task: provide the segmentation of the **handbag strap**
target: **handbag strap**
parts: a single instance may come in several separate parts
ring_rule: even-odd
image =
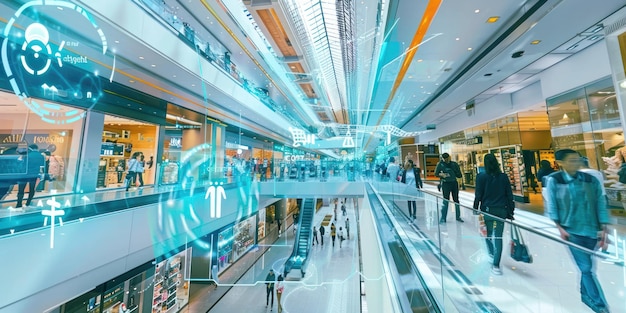
[[[512,240],[516,240],[519,241],[520,244],[525,244],[525,242],[522,235],[520,229],[519,231],[519,227],[513,224],[511,224],[511,236]]]

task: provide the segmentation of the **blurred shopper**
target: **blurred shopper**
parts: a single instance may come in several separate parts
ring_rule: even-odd
[[[336,228],[334,223],[331,223],[331,230],[330,234],[331,236],[332,244],[333,248],[335,246],[336,232]]]
[[[274,273],[273,269],[270,269],[268,275],[267,275],[265,280],[266,288],[266,306],[267,308],[269,304],[270,306],[270,294],[271,296],[271,304],[270,308],[273,308],[274,300],[274,288],[276,277]]]
[[[537,178],[541,183],[543,188],[547,187],[546,186],[544,179],[544,177],[546,177],[556,171],[552,168],[552,167],[549,161],[545,160],[541,160],[543,161],[540,161],[540,167],[537,173]]]
[[[405,162],[404,169],[402,173],[401,182],[411,186],[415,186],[418,189],[423,189],[423,184],[420,175],[420,169],[414,166],[413,160],[409,159]],[[408,200],[408,209],[410,218],[415,219],[416,217],[416,200]],[[409,196],[414,196],[413,194]]]
[[[550,218],[554,221],[559,231],[561,238],[585,249],[585,251],[575,246],[568,246],[573,258],[581,273],[580,289],[582,302],[588,306],[595,312],[609,312],[601,287],[598,282],[593,271],[594,263],[593,251],[597,248],[599,242],[598,238],[606,238],[607,226],[609,222],[606,197],[602,195],[601,183],[591,175],[580,171],[581,163],[581,158],[577,151],[569,149],[562,149],[555,153],[556,161],[561,170],[551,174],[545,178],[547,195],[545,204]]]
[[[348,217],[346,217],[345,224],[346,231],[347,237],[347,239],[350,239],[350,222]]]
[[[324,238],[323,240],[325,233],[325,228],[324,226],[320,224],[319,228],[321,243],[321,245],[324,245]]]
[[[344,239],[343,228],[341,227],[339,227],[338,235],[340,248],[342,247],[342,243]]]
[[[143,179],[143,175],[145,171],[145,158],[143,153],[140,153],[140,155],[138,161],[137,173],[136,175],[138,179],[139,183],[139,187],[143,187],[144,183]]]
[[[515,206],[509,179],[507,175],[501,172],[500,167],[496,158],[493,154],[487,154],[484,158],[485,172],[478,174],[476,181],[475,197],[473,206],[474,210],[479,210],[486,213],[484,219],[487,230],[486,242],[489,254],[492,259],[492,273],[495,275],[502,275],[500,264],[503,243],[502,238],[504,227],[504,218],[513,220],[513,215]]]
[[[29,146],[27,153],[27,163],[26,174],[18,179],[18,185],[17,201],[16,208],[21,208],[27,183],[29,189],[28,196],[25,205],[29,207],[36,192],[36,187],[37,179],[39,178],[45,164],[45,160],[43,154],[39,150],[38,146],[33,144]]]
[[[453,201],[455,202],[456,214],[456,220],[459,222],[464,222],[460,217],[459,194],[459,187],[457,179],[463,177],[459,166],[456,162],[452,161],[448,153],[442,153],[442,160],[437,165],[435,171],[435,175],[441,178],[442,193],[445,200],[444,201],[441,214],[440,223],[446,223],[447,216],[450,196],[452,193]]]
[[[127,171],[126,177],[124,182],[126,189],[127,192],[131,186],[135,183],[136,176],[139,169],[139,162],[140,154],[139,152],[135,152],[131,157],[128,162]]]
[[[282,311],[281,297],[284,290],[284,285],[283,283],[284,279],[282,275],[283,274],[279,274],[278,279],[277,277],[276,289],[278,312],[279,313],[283,312]]]
[[[313,237],[312,244],[314,247],[315,243],[318,243],[319,244],[318,240],[317,231],[315,226],[313,226],[313,230],[312,231]]]
[[[39,182],[36,189],[37,192],[41,192],[45,190],[46,181],[50,181],[53,179],[49,173],[50,163],[50,159],[51,153],[48,151],[45,151],[41,152],[44,157],[44,164],[42,173],[41,173]]]
[[[400,170],[400,168],[395,162],[395,158],[390,156],[389,160],[389,164],[387,166],[387,174],[389,177],[390,181],[394,182],[398,181],[398,174]]]

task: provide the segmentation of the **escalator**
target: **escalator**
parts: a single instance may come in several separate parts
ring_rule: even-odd
[[[284,265],[284,276],[286,277],[289,272],[293,269],[300,269],[302,277],[304,277],[309,253],[311,247],[313,218],[314,217],[316,200],[312,198],[304,199],[300,213],[296,237],[294,245],[293,251],[287,260]]]

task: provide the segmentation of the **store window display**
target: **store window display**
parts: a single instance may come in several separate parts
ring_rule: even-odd
[[[59,194],[73,191],[79,148],[83,126],[82,120],[64,124],[54,124],[46,122],[36,115],[14,95],[0,92],[0,96],[4,98],[9,109],[5,110],[0,116],[0,199],[5,201],[4,207],[13,206],[19,193],[18,179],[26,174],[26,169],[19,166],[20,156],[24,154],[29,146],[43,158],[43,164],[36,174],[35,198],[55,193]],[[58,104],[59,112],[77,111],[82,112],[82,110]],[[27,195],[30,190],[27,185],[24,191]]]
[[[145,185],[151,185],[155,183],[155,174],[154,167],[147,165],[146,156],[154,156],[157,148],[157,126],[151,124],[109,115],[106,115],[102,139],[97,185],[98,188],[139,187]],[[138,161],[132,170],[129,167],[132,159]],[[126,177],[131,174],[130,180]]]
[[[551,128],[555,149],[571,148],[588,158],[590,167],[599,170],[604,173],[605,179],[604,183],[609,201],[609,205],[615,207],[623,207],[626,200],[626,185],[619,182],[618,172],[621,166],[626,160],[626,151],[621,120],[615,90],[611,78],[607,77],[546,100]]]

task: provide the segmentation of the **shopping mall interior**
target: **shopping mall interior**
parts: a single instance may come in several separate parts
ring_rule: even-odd
[[[0,4],[0,247],[4,280],[18,284],[0,286],[0,312],[102,313],[251,312],[626,312],[626,142],[626,3],[622,0],[521,0],[517,1],[461,0],[189,0],[4,0]],[[506,218],[477,206],[475,200],[485,189],[480,181],[494,170],[495,159],[504,180],[500,186],[511,200]],[[593,212],[591,245],[563,235],[565,223],[553,209],[564,203]],[[559,176],[593,187],[592,193],[555,193]],[[569,172],[559,152],[571,148],[588,163],[588,169]],[[449,164],[458,164],[456,179],[446,177]],[[573,195],[586,199],[582,205],[570,200]]]

